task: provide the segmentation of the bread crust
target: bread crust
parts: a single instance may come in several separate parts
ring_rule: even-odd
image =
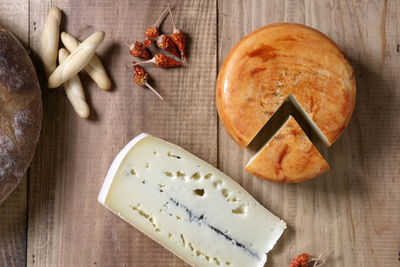
[[[9,32],[0,25],[0,203],[14,190],[24,175],[34,155],[38,143],[42,120],[42,103],[40,87],[34,66],[25,49],[13,34]]]

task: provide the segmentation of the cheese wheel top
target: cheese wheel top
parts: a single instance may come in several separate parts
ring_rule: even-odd
[[[289,118],[286,122],[270,140],[266,144],[249,162],[246,167],[247,171],[261,178],[273,181],[289,183],[299,182],[311,179],[325,172],[329,169],[329,165],[311,142],[300,126],[293,117],[289,116]]]
[[[334,42],[320,32],[304,25],[288,23],[280,23],[266,26],[251,33],[240,41],[232,50],[224,61],[217,80],[216,94],[218,111],[223,124],[231,136],[239,145],[246,147],[280,106],[290,95],[294,97],[300,105],[303,113],[312,121],[318,134],[327,145],[331,145],[342,133],[349,122],[355,105],[356,89],[353,70],[343,54]]]

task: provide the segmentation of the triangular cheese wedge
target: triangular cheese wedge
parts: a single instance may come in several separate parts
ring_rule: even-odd
[[[109,170],[99,196],[99,201],[106,207],[142,232],[174,253],[192,266],[229,267],[237,266],[256,267],[264,266],[267,259],[266,255],[274,246],[286,227],[285,223],[266,209],[238,184],[224,173],[182,148],[147,134],[141,134],[135,138],[124,147],[114,160]]]
[[[329,169],[329,165],[309,139],[302,129],[293,117],[289,116],[288,120],[266,144],[249,162],[246,167],[246,170],[259,177],[273,181],[291,183],[304,181],[315,177],[325,172]]]
[[[355,105],[356,89],[354,76],[352,68],[336,44],[323,34],[314,29],[304,25],[289,23],[280,23],[266,26],[251,33],[245,37],[234,47],[225,60],[221,68],[218,78],[216,91],[217,105],[220,118],[227,131],[240,146],[247,147],[257,134],[288,97],[302,113],[326,145],[331,145],[343,132],[350,120]]]

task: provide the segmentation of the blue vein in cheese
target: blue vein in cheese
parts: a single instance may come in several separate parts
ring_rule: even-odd
[[[200,224],[204,224],[212,230],[218,234],[221,235],[227,240],[231,242],[237,246],[243,249],[247,252],[253,257],[258,258],[256,259],[261,260],[260,256],[256,253],[251,250],[244,245],[239,242],[228,235],[221,230],[209,224],[203,214],[199,216],[195,214],[187,207],[174,199],[170,197],[170,201],[174,203],[177,207],[183,208],[189,215],[189,221],[192,222],[196,221]]]

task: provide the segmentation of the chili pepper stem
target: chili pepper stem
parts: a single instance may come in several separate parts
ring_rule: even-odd
[[[132,65],[127,65],[123,66],[123,67],[125,71],[126,71],[132,68],[134,68],[134,66]]]
[[[133,66],[144,64],[152,63],[155,64],[156,62],[156,60],[154,56],[152,59],[140,62],[133,64]]]
[[[130,45],[128,42],[124,42],[124,43],[131,51],[133,49],[134,45],[131,43]]]
[[[150,85],[149,85],[146,81],[145,86],[149,89],[155,94],[163,101],[164,101],[163,97]]]
[[[174,33],[179,31],[177,28],[175,23],[174,20],[171,9],[170,10],[170,5],[168,2],[167,7],[167,8],[171,17],[172,23],[174,29],[173,30]]]
[[[313,267],[318,267],[323,266],[326,262],[326,260],[329,255],[330,254],[325,254],[325,252],[323,252],[316,258],[311,258],[310,261],[314,261]]]
[[[134,45],[127,43],[129,42],[124,42],[125,45],[129,48],[133,46]]]
[[[164,11],[159,17],[154,25],[154,28],[159,28],[160,25],[162,20],[165,16],[166,12],[167,14],[168,9],[167,7]]]

